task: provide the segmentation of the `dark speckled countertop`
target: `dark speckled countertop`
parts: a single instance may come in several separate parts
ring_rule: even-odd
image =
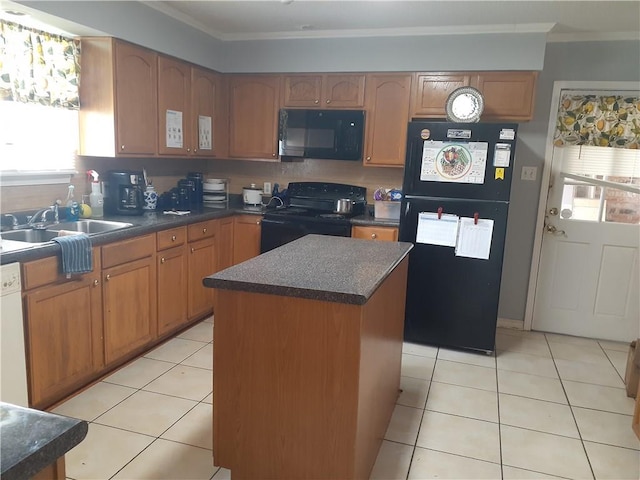
[[[84,439],[88,430],[88,425],[85,421],[0,402],[0,426],[2,435],[0,467],[0,475],[3,480],[20,480],[30,478],[65,454]]]
[[[413,245],[405,242],[384,242],[320,235],[308,235],[259,256],[205,278],[202,283],[207,287],[312,299],[324,301],[362,305],[366,303],[378,287],[410,251]]]
[[[262,215],[266,211],[264,207],[244,207],[240,198],[230,202],[226,208],[204,208],[192,211],[190,214],[182,216],[172,215],[166,215],[161,211],[147,212],[139,216],[123,216],[105,215],[104,220],[130,223],[134,226],[109,232],[91,235],[92,244],[97,246],[159,231],[202,221],[242,214]],[[54,242],[49,242],[38,244],[33,244],[0,240],[0,264],[29,261],[60,254],[60,246]],[[377,220],[367,213],[350,219],[353,225],[398,226],[398,222],[391,220]],[[16,243],[20,243],[25,248],[13,249]]]

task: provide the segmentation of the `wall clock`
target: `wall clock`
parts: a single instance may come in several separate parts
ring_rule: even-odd
[[[462,123],[472,123],[479,122],[484,106],[484,99],[482,93],[474,87],[460,87],[452,92],[447,99],[446,104],[446,112],[448,121]]]

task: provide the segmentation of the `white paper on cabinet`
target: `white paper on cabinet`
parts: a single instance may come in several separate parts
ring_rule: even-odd
[[[172,148],[183,148],[183,116],[181,111],[166,110],[166,146]]]
[[[212,118],[209,116],[201,116],[201,114],[198,118],[198,128],[199,150],[212,150]]]
[[[456,256],[483,259],[489,259],[492,236],[494,221],[490,219],[478,219],[476,225],[473,218],[461,217],[460,222],[459,233],[455,252]]]
[[[416,237],[416,243],[430,244],[444,246],[455,247],[458,230],[458,216],[450,214],[442,214],[439,220],[438,213],[426,212],[421,212],[418,216],[418,223]]]

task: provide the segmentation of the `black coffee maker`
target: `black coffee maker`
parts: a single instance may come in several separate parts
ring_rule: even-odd
[[[145,188],[143,173],[138,171],[108,171],[105,176],[104,187],[104,207],[105,213],[117,215],[142,215],[144,202],[143,195]]]

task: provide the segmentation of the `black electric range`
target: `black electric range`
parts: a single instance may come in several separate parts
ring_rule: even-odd
[[[269,210],[265,214],[262,222],[261,235],[261,254],[308,234],[322,234],[347,237],[351,237],[351,225],[350,218],[364,213],[366,208],[366,188],[352,185],[321,182],[291,182],[288,186],[285,207]],[[341,214],[335,213],[337,200],[346,198],[350,199],[352,203],[352,211],[347,214]]]

